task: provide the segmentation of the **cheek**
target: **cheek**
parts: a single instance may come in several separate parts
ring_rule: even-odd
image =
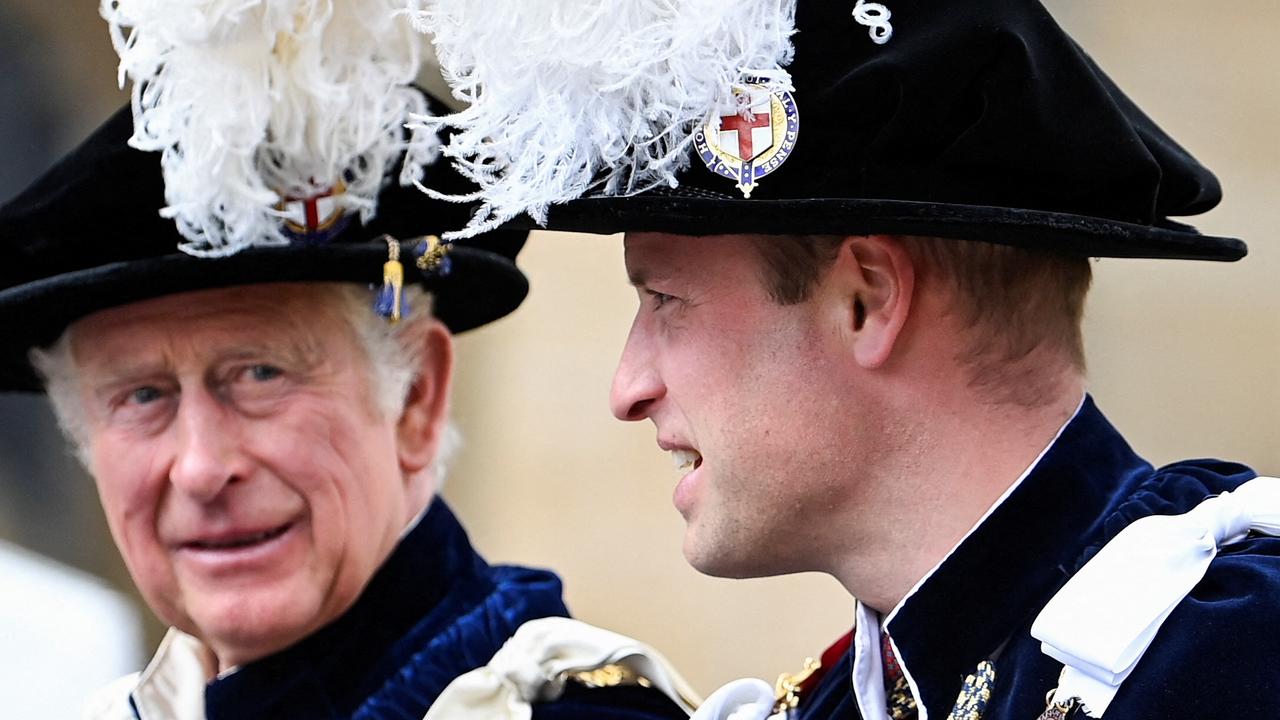
[[[367,538],[370,546],[376,544],[378,538],[397,537],[406,519],[407,486],[399,467],[393,430],[379,425],[356,427],[354,432],[333,440],[337,451],[345,460],[351,472],[346,476],[347,484],[338,488],[346,504],[348,519],[358,539]]]
[[[147,540],[155,541],[155,520],[163,494],[166,478],[165,469],[159,461],[159,450],[153,444],[105,436],[93,439],[90,452],[90,466],[108,522],[118,541],[135,543]]]
[[[720,360],[709,364],[706,373],[690,376],[693,396],[705,413],[701,430],[708,435],[707,439],[722,446],[738,471],[757,478],[754,482],[763,483],[771,477],[787,478],[787,468],[807,467],[820,460],[843,414],[850,412],[849,399],[823,380],[833,376],[819,369],[820,359],[795,337],[775,338],[776,343],[742,344],[733,349],[724,348]]]
[[[391,434],[368,426],[353,428],[331,439],[334,456],[340,470],[333,475],[329,490],[324,494],[325,505],[318,499],[312,503],[318,536],[317,549],[332,575],[334,597],[341,602],[350,599],[360,590],[393,548],[408,518],[404,488],[394,454],[394,444],[385,439]]]
[[[253,450],[259,462],[306,502],[318,546],[322,552],[342,554],[342,538],[358,539],[377,534],[377,525],[387,523],[388,488],[399,484],[393,444],[394,433],[387,423],[369,420],[361,415],[335,408],[292,413],[287,422],[279,418],[265,424],[254,436],[262,439]]]
[[[118,442],[111,438],[99,438],[91,445],[89,459],[100,501],[114,541],[135,583],[157,611],[165,612],[169,607],[175,581],[169,557],[157,534],[157,520],[164,497],[166,477],[158,449],[145,443]]]

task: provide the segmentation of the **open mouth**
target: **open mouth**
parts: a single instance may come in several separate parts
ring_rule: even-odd
[[[699,468],[702,462],[702,457],[700,453],[694,450],[678,449],[670,450],[672,456],[674,467],[681,472],[686,472]]]
[[[219,540],[199,540],[190,542],[186,546],[193,549],[204,550],[222,550],[243,548],[267,542],[283,535],[292,527],[294,523],[287,523],[275,528],[256,533]]]

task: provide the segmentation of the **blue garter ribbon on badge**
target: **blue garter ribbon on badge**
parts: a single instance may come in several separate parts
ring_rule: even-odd
[[[778,169],[790,156],[798,139],[799,113],[793,96],[789,91],[769,89],[762,78],[747,77],[741,85],[734,88],[737,111],[714,117],[694,135],[694,144],[698,155],[712,172],[734,181],[745,198],[749,198],[760,180]]]
[[[350,219],[339,199],[346,189],[344,183],[338,182],[334,187],[306,198],[285,197],[278,207],[283,216],[282,233],[291,241],[309,245],[324,244],[336,237],[348,226]]]

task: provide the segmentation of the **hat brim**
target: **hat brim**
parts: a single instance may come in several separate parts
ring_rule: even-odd
[[[536,226],[525,217],[512,223],[512,227],[609,234],[624,232],[657,232],[686,235],[753,234],[780,235],[835,234],[894,234],[931,236],[988,242],[1086,257],[1152,258],[1235,261],[1247,255],[1247,245],[1239,239],[1203,235],[1190,226],[1170,221],[1163,225],[1151,226],[1066,213],[998,207],[900,200],[829,198],[807,199],[736,199],[702,195],[699,191],[678,189],[671,191],[653,191],[636,196],[583,198],[550,208],[545,226]]]
[[[0,292],[0,325],[8,329],[0,362],[0,391],[43,392],[43,384],[30,366],[26,349],[51,344],[71,322],[97,311],[176,293],[263,283],[290,282],[349,282],[369,284],[382,283],[382,266],[387,258],[387,245],[381,242],[305,247],[255,248],[212,261],[181,253],[119,262],[53,276]],[[448,274],[423,276],[406,264],[407,278],[419,275],[423,287],[435,294],[435,315],[457,334],[505,316],[519,306],[528,293],[528,281],[509,258],[498,252],[454,243],[450,251],[452,269]]]

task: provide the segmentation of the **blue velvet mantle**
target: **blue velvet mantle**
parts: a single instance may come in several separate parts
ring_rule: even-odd
[[[887,628],[899,649],[901,662],[915,680],[929,720],[946,720],[964,679],[983,659],[994,658],[998,677],[984,720],[1036,720],[1045,709],[1045,694],[1055,686],[1062,666],[1044,654],[1029,633],[1031,623],[1053,594],[1117,532],[1141,517],[1184,513],[1208,497],[1232,489],[1257,475],[1247,466],[1213,460],[1190,460],[1156,469],[1137,456],[1089,399],[1021,485],[903,603]],[[1148,651],[1105,713],[1105,720],[1276,719],[1280,712],[1280,538],[1253,536],[1220,552],[1204,578],[1167,619]],[[851,687],[852,649],[832,668],[802,706],[801,719],[861,718]]]
[[[352,608],[336,621],[288,649],[246,666],[206,686],[207,720],[337,720],[420,720],[442,689],[458,675],[487,663],[495,651],[526,621],[546,616],[567,616],[559,578],[551,572],[510,566],[489,566],[470,546],[465,532],[444,502],[437,499],[415,528],[407,534]],[[684,714],[656,691],[634,688],[587,689],[571,684],[560,700],[535,706],[535,720],[685,718]]]

